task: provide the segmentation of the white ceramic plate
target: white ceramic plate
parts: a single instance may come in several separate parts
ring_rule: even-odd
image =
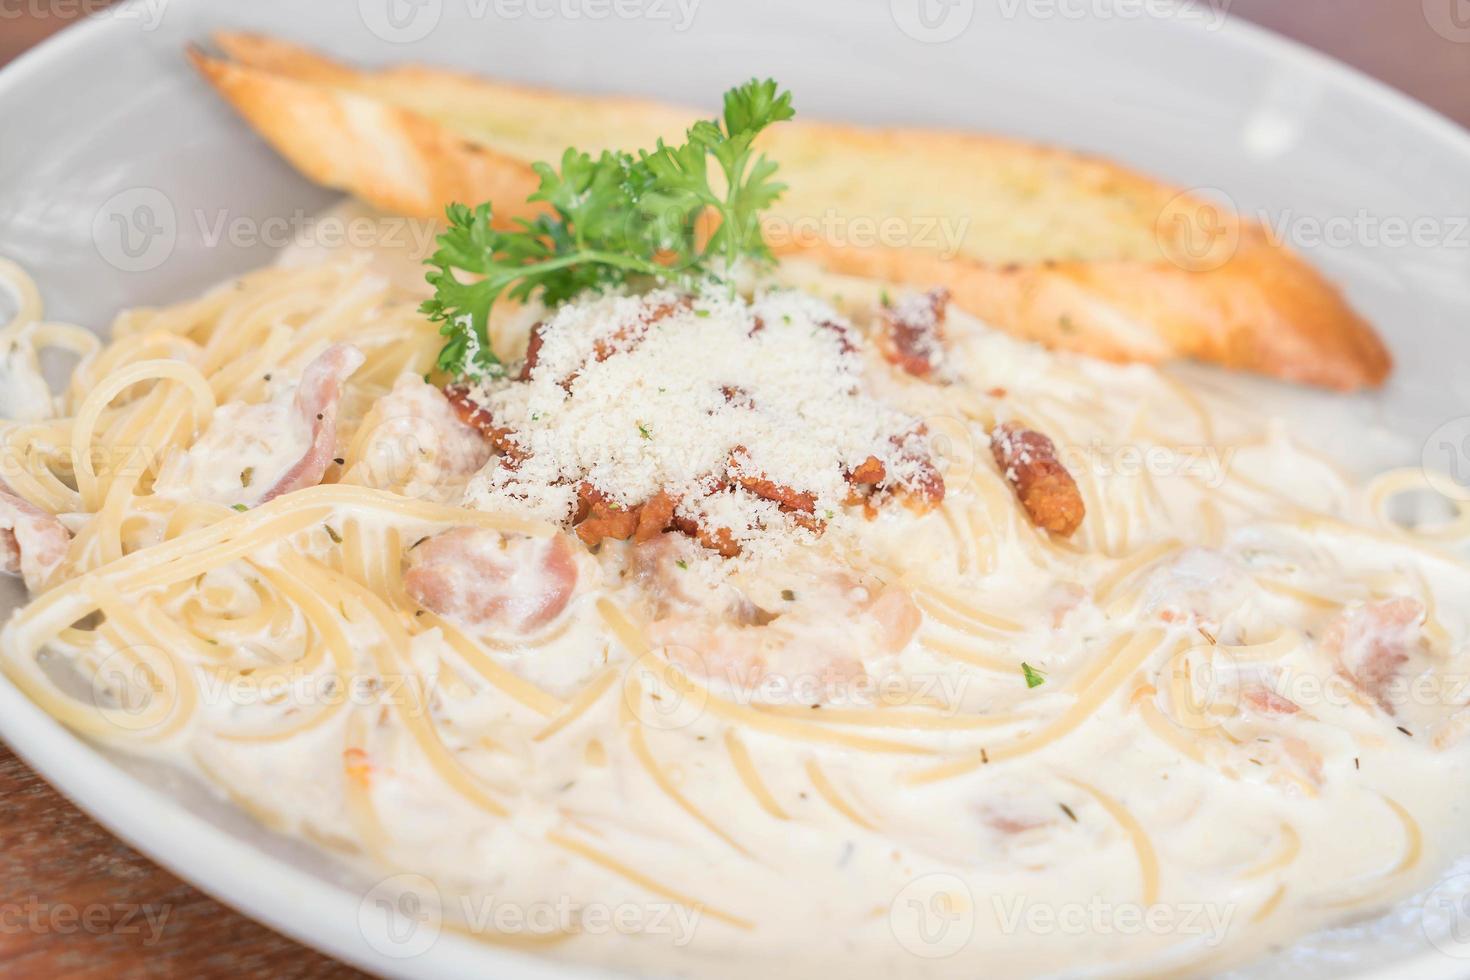
[[[1470,135],[1377,83],[1227,15],[1224,0],[1000,0],[984,6],[968,0],[479,0],[134,0],[65,32],[0,73],[0,251],[37,275],[52,315],[103,330],[117,308],[179,299],[219,279],[270,261],[270,248],[250,232],[318,210],[333,198],[294,175],[193,76],[181,57],[184,46],[224,27],[265,30],[368,63],[421,60],[575,89],[624,91],[711,104],[722,89],[753,74],[772,74],[797,92],[802,112],[864,121],[942,124],[1002,131],[1103,153],[1184,185],[1215,189],[1244,211],[1262,215],[1347,288],[1353,302],[1382,328],[1398,357],[1399,372],[1385,393],[1342,405],[1362,422],[1358,435],[1413,459],[1423,449],[1440,468],[1470,467],[1470,333],[1470,181]],[[268,834],[197,786],[171,773],[107,755],[65,731],[0,681],[0,732],[14,749],[80,806],[151,857],[247,914],[316,947],[381,974],[567,977],[575,971],[423,928],[407,940],[382,913],[370,882],[335,868],[308,849]],[[1431,943],[1467,913],[1431,897],[1406,902],[1381,922],[1325,933],[1246,972],[1253,976],[1460,976],[1470,972],[1469,948]],[[1423,0],[1425,27],[1470,45],[1470,32],[1450,17],[1452,0]],[[20,603],[20,589],[0,582],[0,615]],[[1390,430],[1408,442],[1375,438]]]

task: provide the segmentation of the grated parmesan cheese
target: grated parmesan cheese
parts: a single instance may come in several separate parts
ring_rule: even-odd
[[[663,490],[680,500],[678,514],[730,532],[746,554],[811,537],[774,503],[726,481],[732,450],[743,447],[741,472],[811,496],[815,517],[824,522],[840,520],[851,489],[845,477],[871,456],[885,463],[891,486],[903,488],[918,478],[916,458],[926,456],[917,421],[867,393],[859,335],[830,305],[808,294],[789,290],[768,291],[749,300],[713,290],[694,300],[665,291],[597,296],[558,308],[540,327],[540,346],[529,379],[497,378],[485,381],[471,394],[514,439],[525,458],[492,460],[471,483],[466,502],[475,508],[514,511],[564,524],[574,516],[579,485],[585,481],[620,507],[636,507]]]

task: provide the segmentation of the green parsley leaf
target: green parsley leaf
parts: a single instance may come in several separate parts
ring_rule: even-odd
[[[233,505],[232,504],[232,509],[238,512],[244,513],[249,510],[248,506],[242,503],[238,503]]]
[[[1022,663],[1021,667],[1028,689],[1033,689],[1045,683],[1045,676],[1044,672],[1040,671],[1026,663]]]
[[[752,149],[755,139],[767,126],[793,118],[791,96],[770,79],[751,81],[726,93],[722,119],[696,122],[681,145],[671,146],[660,140],[655,149],[638,153],[605,151],[596,158],[569,147],[556,168],[544,161],[533,166],[541,182],[529,201],[547,205],[548,213],[496,227],[491,202],[473,208],[457,203],[447,209],[448,228],[439,238],[426,278],[436,293],[420,307],[446,339],[436,365],[441,372],[472,377],[500,376],[505,369],[491,346],[488,327],[491,309],[502,296],[521,302],[536,296],[548,304],[563,302],[587,290],[599,291],[642,278],[687,288],[718,275],[742,258],[765,262],[772,258],[760,232],[760,215],[786,188],[773,178],[778,166]],[[698,230],[707,212],[719,219],[714,233],[701,244]],[[711,156],[720,173],[710,174]]]

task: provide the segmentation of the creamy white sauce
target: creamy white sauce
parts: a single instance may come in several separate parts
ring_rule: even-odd
[[[1159,372],[1052,355],[950,314],[949,385],[916,384],[869,360],[869,381],[881,396],[950,440],[947,510],[917,517],[890,507],[773,568],[745,567],[727,578],[691,543],[669,545],[694,584],[651,588],[625,546],[609,545],[585,564],[578,594],[545,639],[485,649],[494,662],[568,702],[611,669],[628,673],[629,652],[608,633],[598,600],[648,614],[679,592],[662,636],[707,656],[785,635],[773,663],[794,683],[832,657],[857,657],[864,677],[807,717],[842,708],[913,713],[941,700],[944,715],[1011,718],[991,729],[940,731],[830,726],[832,730],[909,743],[917,754],[854,751],[735,726],[782,820],[740,780],[726,739],[731,724],[699,701],[644,703],[640,735],[668,780],[720,833],[691,816],[639,762],[621,679],[568,727],[538,738],[549,722],[494,691],[435,628],[414,636],[409,651],[443,746],[505,801],[510,814],[492,818],[433,773],[416,745],[388,723],[369,728],[365,756],[373,808],[392,845],[373,859],[348,803],[343,717],[285,742],[239,742],[207,732],[269,721],[280,705],[246,704],[217,686],[191,728],[155,750],[214,777],[284,831],[344,843],[365,866],[410,871],[430,878],[446,919],[511,933],[573,927],[546,955],[621,969],[706,976],[802,976],[834,968],[848,976],[1118,976],[1223,969],[1328,925],[1381,910],[1424,885],[1470,845],[1466,808],[1470,746],[1445,734],[1469,697],[1453,684],[1466,671],[1470,573],[1408,547],[1290,520],[1284,507],[1260,519],[1226,515],[1219,540],[1209,542],[1202,495],[1242,475],[1360,527],[1378,519],[1325,468],[1276,435],[1233,453],[1202,440],[1189,417],[1147,415],[1174,390]],[[1005,388],[992,409],[1039,425],[1105,390],[1109,401],[1085,412],[1100,441],[1062,447],[1090,497],[1085,534],[1074,551],[1043,551],[1013,505],[1000,512],[966,482],[993,478],[983,426],[957,409],[956,395]],[[1358,607],[1407,587],[1432,603],[1435,618],[1403,679],[1426,683],[1389,715],[1357,695],[1321,642],[1334,614],[1260,585],[1263,580]],[[977,629],[969,640],[927,618],[918,636],[889,651],[871,611],[887,587],[910,589],[923,577],[1020,630]],[[1152,458],[1156,507],[1184,551],[1100,592],[1125,557],[1159,538],[1116,539],[1139,484],[1129,461],[1158,442],[1133,430],[1138,417],[1186,448]],[[1158,644],[1091,714],[1037,752],[1007,759],[1006,749],[1046,730],[1088,691],[1067,684],[1100,668],[1111,637],[1156,629]],[[230,502],[243,465],[270,469],[305,446],[278,447],[252,422],[242,442],[220,443],[181,471],[187,494]],[[692,909],[547,841],[548,832],[575,837],[705,904]],[[734,595],[778,616],[759,636],[711,623]],[[998,757],[952,778],[916,784],[914,774],[987,747]],[[1260,683],[1294,701],[1295,714],[1238,710],[1245,690]],[[302,645],[299,620],[283,635],[249,637],[264,664]],[[1161,738],[1140,707],[1191,717],[1202,727]],[[994,545],[988,562],[948,524],[955,513],[988,520],[970,532]],[[362,673],[373,675],[371,624],[347,620]],[[1217,413],[1221,440],[1242,440],[1265,419]],[[933,635],[1013,669],[981,669],[927,642]],[[813,686],[758,687],[764,701],[804,706]],[[821,281],[857,309],[875,298],[877,286]],[[1186,666],[1197,703],[1173,705],[1166,685]],[[225,577],[214,583],[247,616],[249,584]],[[393,677],[368,695],[391,718]],[[712,693],[739,702],[752,696],[713,680]],[[1028,688],[1022,661],[1045,679]],[[403,541],[427,532],[405,523]],[[226,423],[247,410],[225,405]]]

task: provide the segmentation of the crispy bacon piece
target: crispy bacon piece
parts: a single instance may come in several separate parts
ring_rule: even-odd
[[[855,352],[857,349],[851,338],[850,328],[836,321],[822,320],[816,323],[816,328],[833,333],[838,339],[840,353],[849,354]],[[766,325],[762,317],[755,317],[753,325],[749,335],[754,336],[764,330]]]
[[[751,471],[751,463],[747,449],[743,446],[736,446],[729,455],[728,468],[732,479],[740,486],[756,496],[776,503],[783,511],[812,515],[815,511],[815,498],[812,494],[779,484]]]
[[[641,543],[653,540],[670,527],[677,504],[677,499],[665,491],[661,491],[638,508],[638,521],[634,536],[635,540]]]
[[[1390,715],[1395,714],[1392,689],[1403,667],[1408,663],[1410,651],[1420,642],[1420,628],[1425,612],[1424,606],[1417,600],[1409,597],[1397,597],[1372,603],[1337,616],[1328,627],[1321,641],[1322,650],[1333,659],[1338,671]]]
[[[710,528],[693,518],[675,515],[671,523],[676,530],[696,540],[705,547],[726,558],[736,558],[741,552],[740,545],[734,539],[732,532],[727,528]]]
[[[946,489],[943,477],[930,455],[910,437],[894,440],[900,446],[902,459],[915,470],[909,482],[910,496],[906,502],[910,509],[919,514],[926,513],[941,504],[945,497]],[[924,436],[926,430],[921,424],[911,435]]]
[[[727,403],[735,407],[745,409],[755,409],[755,404],[753,398],[749,391],[742,386],[722,386],[721,391]]]
[[[867,459],[852,471],[847,477],[849,484],[858,485],[877,486],[883,482],[887,474],[885,465],[875,456],[870,455]]]
[[[833,321],[824,320],[817,323],[818,328],[833,333],[838,337],[840,353],[847,354],[854,353],[857,349],[856,345],[852,342],[850,330],[844,325]]]
[[[12,493],[4,483],[0,481],[0,571],[22,576],[29,590],[37,593],[65,558],[71,542],[71,534],[54,516]]]
[[[492,626],[523,634],[540,628],[555,620],[567,607],[578,583],[578,569],[572,544],[562,534],[548,539],[509,537],[488,529],[458,528],[433,537],[411,550],[403,581],[407,593],[429,610],[474,626]]]
[[[638,529],[640,516],[638,507],[623,507],[603,494],[589,483],[583,483],[578,492],[580,502],[579,513],[585,512],[575,527],[578,537],[591,549],[607,539],[626,540],[634,536]]]
[[[992,452],[997,465],[1011,484],[1033,524],[1061,537],[1068,537],[1078,529],[1085,515],[1084,503],[1074,479],[1057,457],[1054,443],[1046,435],[1013,423],[1004,423],[991,433]]]
[[[588,547],[595,547],[605,539],[624,540],[631,538],[640,543],[648,542],[674,527],[674,513],[679,500],[664,490],[642,504],[627,508],[620,507],[591,485],[584,483],[579,490],[579,506],[574,522],[577,535]]]
[[[444,393],[460,421],[483,434],[512,468],[525,458],[527,454],[515,440],[512,429],[496,425],[488,408],[473,399],[470,387],[463,385],[451,385],[444,388]]]
[[[692,308],[693,298],[685,295],[672,302],[665,302],[647,309],[640,315],[638,320],[619,329],[611,337],[598,340],[594,345],[594,359],[598,362],[604,361],[614,354],[637,346],[653,325],[677,312]]]
[[[926,293],[902,298],[895,304],[885,304],[882,311],[881,331],[879,337],[880,351],[886,360],[915,377],[926,378],[936,369],[942,355],[943,326],[950,297],[948,289],[936,288]]]
[[[345,381],[366,361],[365,355],[356,347],[345,344],[336,344],[326,349],[306,367],[295,394],[294,407],[300,418],[309,424],[311,431],[311,443],[305,455],[293,465],[259,500],[264,503],[287,493],[319,484],[336,454],[336,416]]]
[[[544,342],[543,331],[545,322],[538,322],[531,329],[529,334],[526,355],[517,379],[523,381],[529,381],[539,359],[539,354]]]
[[[912,436],[922,436],[925,431],[921,425],[907,436],[893,437],[890,442],[900,450],[901,460],[911,472],[906,483],[905,505],[914,513],[922,515],[942,503],[946,490],[943,477],[927,452],[913,441]],[[878,515],[874,494],[890,484],[888,466],[875,456],[869,456],[845,477],[853,489],[848,502],[863,504],[867,518],[873,519]]]
[[[833,333],[837,337],[839,344],[839,349],[842,354],[849,354],[854,352],[858,349],[852,341],[850,330],[846,325],[835,321],[821,320],[816,323],[816,328]],[[751,329],[749,335],[754,336],[764,330],[766,325],[763,319],[757,316]]]

